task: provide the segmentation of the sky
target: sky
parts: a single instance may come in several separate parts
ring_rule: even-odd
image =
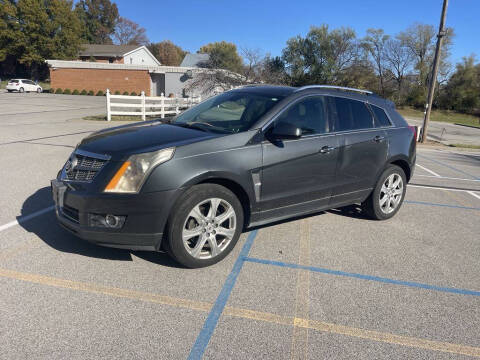
[[[304,36],[312,25],[328,24],[332,28],[347,26],[354,29],[358,37],[363,37],[368,28],[383,28],[387,34],[394,35],[416,22],[431,24],[438,28],[443,0],[277,0],[188,0],[176,1],[142,0],[114,0],[119,9],[120,15],[135,21],[145,28],[150,41],[157,42],[168,39],[190,52],[195,52],[204,44],[223,40],[235,43],[238,47],[257,48],[274,56],[280,55],[288,39],[297,35]],[[451,61],[455,63],[461,61],[462,57],[475,53],[480,60],[480,29],[479,24],[480,0],[449,0],[446,26],[454,28],[456,34],[451,52]]]

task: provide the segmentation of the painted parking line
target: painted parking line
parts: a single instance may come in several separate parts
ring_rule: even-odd
[[[388,333],[369,330],[302,318],[297,318],[247,309],[226,306],[223,312],[224,316],[229,316],[281,325],[301,327],[317,331],[331,333],[375,341],[435,351],[466,355],[480,358],[480,348],[464,345],[404,336]],[[162,295],[106,286],[92,283],[88,283],[62,279],[43,275],[21,272],[0,268],[0,277],[59,288],[130,299],[140,301],[205,312],[210,311],[213,304],[205,302],[195,301],[182,298],[176,298]]]
[[[476,194],[475,191],[477,190],[471,190],[456,188],[452,187],[436,186],[432,186],[417,184],[408,184],[408,187],[419,188],[427,189],[440,190],[447,191],[460,192],[464,192],[480,200],[480,195]]]
[[[428,175],[414,174],[414,177],[424,177],[435,178],[441,180],[450,180],[463,181],[476,182],[480,182],[480,179],[476,180],[477,179],[469,179],[453,177],[448,177],[442,176],[439,178],[436,176]]]
[[[290,263],[258,258],[248,257],[244,261],[255,263],[295,269],[302,269],[325,274],[353,278],[397,285],[418,288],[435,291],[465,295],[480,296],[480,291],[447,287],[443,287],[427,284],[415,282],[399,280],[375,276],[341,271],[318,267],[301,265],[301,264]]]
[[[428,160],[443,166],[462,174],[469,176],[476,180],[480,180],[480,178],[464,171],[454,167],[445,163],[432,158],[424,155],[417,154],[420,158],[424,158]]]
[[[458,205],[445,204],[439,203],[435,203],[419,201],[409,200],[405,200],[404,203],[409,204],[419,205],[432,206],[461,209],[468,210],[480,210],[480,208],[474,207],[469,207]]]
[[[417,164],[415,165],[422,169],[433,175],[437,177],[441,177],[442,176],[433,171],[419,164]]]
[[[224,309],[235,284],[239,274],[244,264],[244,260],[248,255],[254,240],[259,230],[254,230],[249,235],[235,263],[222,288],[205,322],[203,327],[198,335],[189,355],[188,360],[198,360],[202,359],[204,353],[218,322],[219,319]]]
[[[480,199],[480,195],[477,194],[473,191],[467,191],[468,193],[478,199]]]
[[[309,318],[310,286],[310,272],[303,269],[297,269],[297,278],[295,302],[295,318],[300,318],[305,319]],[[291,355],[291,359],[293,360],[308,359],[308,342],[309,334],[308,327],[298,326],[294,322],[294,327],[292,332]],[[299,254],[298,259],[298,263],[303,265],[310,266],[310,261],[311,250],[310,247],[310,226],[309,219],[303,219],[300,223],[300,232],[298,242]]]
[[[446,191],[463,192],[472,192],[477,190],[459,188],[443,186],[438,186],[432,185],[434,186],[418,184],[409,183],[408,186],[408,187],[419,188],[427,189],[440,190]]]
[[[15,220],[0,226],[0,232],[12,227],[20,224],[30,220],[36,217],[46,213],[50,211],[54,210],[55,206],[53,205],[35,212],[31,214],[20,217]]]

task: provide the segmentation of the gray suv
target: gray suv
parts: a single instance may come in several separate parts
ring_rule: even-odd
[[[164,250],[186,267],[201,267],[217,263],[232,250],[243,230],[292,217],[358,203],[371,218],[381,220],[391,218],[399,210],[404,198],[407,184],[413,173],[416,156],[416,133],[395,110],[393,103],[368,91],[327,86],[308,86],[299,88],[275,86],[249,86],[212,97],[167,122],[160,120],[137,123],[99,131],[85,138],[77,147],[51,184],[59,223],[81,238],[99,245],[137,250]]]

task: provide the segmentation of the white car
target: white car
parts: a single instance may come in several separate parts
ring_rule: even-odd
[[[26,79],[11,79],[7,84],[6,89],[8,92],[17,91],[21,93],[26,92],[34,92],[41,93],[43,90],[41,86],[30,80]]]

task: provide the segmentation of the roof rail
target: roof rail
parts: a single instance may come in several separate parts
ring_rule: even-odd
[[[338,90],[354,92],[362,93],[363,94],[371,95],[375,94],[372,91],[360,89],[346,87],[327,85],[309,85],[298,88],[295,92],[311,88],[320,88]]]

